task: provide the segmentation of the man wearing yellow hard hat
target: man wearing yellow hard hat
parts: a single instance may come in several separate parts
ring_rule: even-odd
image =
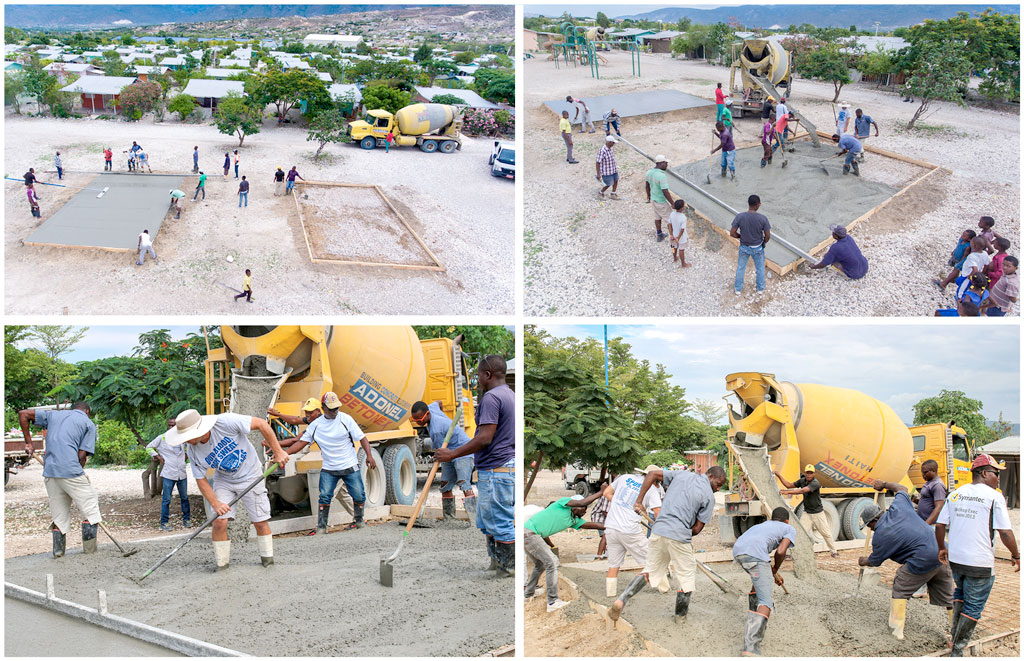
[[[772,471],[780,482],[787,488],[779,492],[783,495],[803,494],[803,512],[800,517],[800,523],[810,535],[814,530],[821,536],[829,548],[831,557],[835,558],[840,556],[834,544],[829,516],[824,510],[820,493],[820,484],[816,478],[816,470],[814,464],[806,464],[803,474],[794,484],[787,481],[776,471]]]
[[[287,425],[308,425],[321,415],[320,400],[311,397],[304,402],[301,415],[286,415],[273,408],[268,408],[268,415],[277,418]],[[308,446],[307,442],[301,440],[299,435],[279,440],[280,444],[287,454],[297,454]]]

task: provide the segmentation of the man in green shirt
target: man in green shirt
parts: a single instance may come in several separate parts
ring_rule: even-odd
[[[656,239],[660,242],[668,235],[662,231],[662,220],[667,221],[673,210],[673,199],[668,187],[666,171],[668,167],[667,157],[659,153],[655,158],[656,166],[647,172],[645,179],[645,185],[648,203],[652,204],[655,215]]]
[[[205,184],[207,179],[207,175],[200,170],[198,184],[192,201],[196,201],[201,190],[204,201],[205,199]]]
[[[568,529],[604,529],[604,524],[587,521],[583,518],[589,505],[603,495],[600,491],[584,499],[574,500],[568,497],[561,498],[533,516],[525,523],[524,540],[524,549],[533,562],[533,570],[525,587],[525,598],[529,599],[533,597],[542,573],[546,572],[547,612],[552,612],[565,606],[569,603],[559,599],[557,574],[558,560],[554,552],[556,548],[550,540],[550,536]]]
[[[731,111],[732,100],[726,98],[720,121],[731,130],[733,129],[733,117]]]

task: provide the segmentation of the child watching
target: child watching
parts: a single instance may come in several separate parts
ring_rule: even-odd
[[[1017,270],[1019,262],[1015,256],[1006,256],[1002,263],[1003,275],[991,288],[989,297],[983,306],[986,316],[1004,316],[1011,313],[1019,297],[1019,277]]]
[[[944,290],[946,286],[955,280],[959,291],[963,283],[976,271],[980,273],[985,266],[991,261],[986,251],[989,243],[980,235],[971,240],[971,251],[964,260],[961,268],[954,268],[946,278],[941,282],[937,279],[933,281],[940,289]]]
[[[988,279],[983,273],[974,273],[970,278],[968,287],[963,292],[961,299],[966,300],[981,308],[982,304],[989,298],[988,285]]]
[[[960,268],[963,260],[970,251],[970,241],[977,236],[976,231],[968,229],[963,232],[956,246],[952,252],[948,263],[949,267]]]
[[[992,247],[997,236],[993,229],[996,220],[989,216],[982,216],[979,221],[978,226],[981,231],[978,235],[986,239],[987,245],[986,252],[991,255],[994,251]]]
[[[979,308],[973,303],[965,299],[958,302],[957,309],[940,309],[935,311],[934,316],[939,317],[954,317],[958,316],[967,317],[975,317],[980,316]]]
[[[676,199],[673,204],[674,211],[670,213],[668,221],[668,226],[670,238],[670,246],[673,252],[673,261],[679,260],[681,268],[689,267],[692,265],[685,261],[685,250],[688,245],[687,222],[687,218],[684,212],[686,207],[685,202],[681,199]]]
[[[990,263],[984,267],[983,272],[989,277],[989,289],[1000,279],[1003,274],[1002,266],[1008,250],[1010,246],[1010,241],[1003,237],[996,237],[995,244],[997,251]]]

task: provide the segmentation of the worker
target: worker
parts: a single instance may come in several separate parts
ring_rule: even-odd
[[[139,171],[146,170],[150,173],[152,172],[149,162],[148,154],[144,151],[140,149],[136,155],[138,159],[139,163],[138,165]]]
[[[34,171],[34,168],[29,168],[28,172],[23,175],[26,187],[33,186],[37,178]]]
[[[621,118],[616,109],[612,108],[602,116],[605,123],[606,131],[606,135],[610,135],[612,127],[614,128],[617,135],[621,138],[621,133],[619,123]]]
[[[568,529],[589,529],[604,530],[604,524],[585,521],[584,517],[588,506],[597,499],[602,498],[602,494],[598,492],[582,499],[560,498],[541,511],[533,515],[526,521],[523,539],[525,552],[533,563],[533,569],[525,586],[524,596],[527,600],[533,598],[541,575],[545,574],[547,597],[547,612],[552,612],[566,606],[568,602],[561,600],[558,593],[558,559],[555,553],[557,549],[549,537]]]
[[[752,586],[748,598],[748,609],[742,654],[760,656],[766,625],[773,607],[773,595],[774,585],[785,585],[779,571],[789,548],[796,544],[796,530],[789,522],[789,510],[785,507],[777,507],[772,512],[771,519],[752,526],[737,539],[733,546],[733,559],[750,575]],[[774,551],[774,563],[770,556]]]
[[[918,497],[917,514],[922,519],[930,526],[935,523],[946,499],[947,491],[946,486],[938,476],[938,463],[930,458],[921,464],[921,471],[925,484],[920,488]]]
[[[666,171],[668,167],[667,157],[659,153],[655,158],[655,167],[648,170],[645,176],[645,188],[647,196],[647,202],[651,204],[655,215],[656,239],[659,243],[668,235],[662,231],[662,220],[667,222],[672,211],[673,199],[668,187]]]
[[[274,195],[278,196],[282,195],[284,187],[285,172],[283,170],[279,165],[274,175],[274,182],[275,188]]]
[[[136,156],[138,152],[142,151],[143,149],[137,142],[133,141],[132,145],[129,149],[130,154]]]
[[[725,92],[722,88],[722,83],[718,82],[716,85],[715,95],[716,109],[716,122],[722,121],[725,108],[725,102],[728,95]]]
[[[856,158],[863,150],[861,143],[856,138],[848,134],[841,135],[835,134],[832,137],[833,142],[836,142],[841,150],[835,156],[847,155],[843,167],[843,175],[849,175],[852,166],[854,176],[860,176],[859,167]]]
[[[169,511],[174,489],[178,491],[183,520],[183,526],[187,528],[191,527],[190,514],[190,505],[187,492],[186,451],[181,445],[170,446],[166,441],[165,434],[160,434],[146,446],[149,454],[157,460],[160,466],[160,473],[162,480],[162,495],[160,521],[159,527],[161,531],[172,531],[169,522]],[[176,422],[174,417],[167,420],[168,429],[174,428]]]
[[[678,624],[685,623],[695,583],[696,563],[691,538],[700,533],[711,520],[715,506],[714,494],[727,480],[725,470],[718,465],[710,467],[704,475],[688,471],[666,471],[651,466],[647,472],[642,485],[633,503],[634,512],[644,512],[644,500],[656,483],[664,483],[666,491],[660,515],[653,525],[648,556],[642,573],[635,578],[608,610],[611,620],[617,620],[628,600],[642,589],[647,582],[662,593],[669,591],[668,569],[671,564],[677,588],[673,620]]]
[[[203,200],[205,200],[205,185],[207,180],[207,176],[204,172],[200,171],[197,186],[194,193],[193,201],[196,201],[198,197],[200,192],[202,192]]]
[[[782,96],[775,108],[775,111],[777,120],[784,117],[787,118],[787,123],[791,114],[786,103],[786,97]],[[783,139],[787,138],[789,131],[788,126],[785,126],[783,130]]]
[[[874,137],[878,137],[879,133],[877,124],[870,116],[864,115],[862,109],[858,108],[855,112],[855,135],[862,144],[871,137],[870,132],[872,125],[875,130]],[[864,151],[862,150],[858,160],[863,162],[864,158]]]
[[[608,481],[602,481],[596,492],[602,495],[596,502],[596,503],[591,511],[590,520],[595,523],[600,523],[601,527],[598,531],[599,539],[598,546],[594,560],[600,560],[607,559],[606,547],[607,545],[607,539],[604,525],[610,505],[610,501],[603,495],[605,490],[608,485]],[[614,482],[615,476],[610,474],[608,478]]]
[[[111,147],[108,147],[103,150],[104,160],[104,171],[112,171],[112,161],[113,153]]]
[[[234,169],[235,179],[238,180],[239,178],[239,167],[240,159],[239,150],[235,149],[234,152]]]
[[[731,179],[735,181],[735,162],[736,148],[733,139],[731,129],[727,128],[723,122],[716,122],[714,134],[719,140],[719,145],[711,150],[712,155],[718,150],[722,150],[721,167],[721,176],[725,178],[727,167],[731,175]]]
[[[52,554],[55,559],[65,555],[66,537],[71,525],[71,508],[72,502],[86,519],[82,523],[82,537],[83,553],[94,553],[97,549],[97,527],[102,520],[97,494],[84,470],[87,459],[95,453],[96,427],[91,420],[91,408],[84,402],[76,402],[70,410],[27,409],[19,411],[19,422],[28,455],[33,456],[35,451],[31,441],[30,424],[46,430],[43,476],[51,513]]]
[[[569,112],[566,110],[562,110],[561,117],[559,124],[559,129],[564,142],[566,146],[566,161],[571,164],[575,164],[579,162],[573,158],[573,148],[574,146],[572,134],[572,126],[569,117]]]
[[[735,215],[730,230],[730,236],[739,240],[737,268],[734,280],[734,289],[736,296],[741,296],[743,287],[746,266],[749,259],[753,259],[755,268],[757,293],[761,294],[765,288],[765,264],[764,249],[771,236],[771,226],[766,216],[757,212],[762,204],[758,195],[749,195],[748,200],[748,211]]]
[[[644,500],[645,511],[649,521],[647,521],[645,536],[650,539],[652,532],[653,523],[660,514],[663,504],[666,491],[662,480],[657,480],[649,491],[647,496]],[[650,465],[647,471],[658,467]],[[683,200],[677,200],[678,203]]]
[[[789,133],[788,124],[791,116],[787,113],[781,114],[776,113],[775,132],[776,143],[774,147],[781,152],[787,151],[792,152],[796,149],[790,145],[787,149],[786,139]]]
[[[844,102],[840,104],[840,110],[837,116],[836,131],[840,136],[848,134],[848,128],[850,117],[849,104]]]
[[[157,257],[154,248],[152,238],[147,229],[144,229],[140,234],[138,238],[138,258],[136,265],[140,266],[144,264],[145,258],[148,252],[156,261]]]
[[[230,155],[227,151],[224,156],[225,158],[223,166],[225,180],[229,177],[230,168],[231,160]]]
[[[305,180],[297,171],[297,166],[293,165],[288,173],[286,178],[287,182],[286,193],[290,193],[294,187],[296,178],[300,179]]]
[[[41,211],[34,185],[28,185],[26,189],[27,198],[29,202],[32,216],[37,218],[41,217]]]
[[[721,119],[715,121],[717,123],[722,123],[731,129],[733,128],[733,116],[731,111],[732,99],[726,97],[723,107]]]
[[[196,409],[186,409],[175,418],[175,426],[164,434],[165,443],[171,446],[187,444],[186,453],[199,489],[218,518],[212,523],[212,537],[217,571],[226,569],[230,562],[230,543],[227,530],[229,521],[235,518],[235,508],[229,504],[259,478],[262,472],[259,456],[248,437],[249,431],[259,431],[273,450],[273,462],[283,469],[287,463],[287,455],[283,452],[269,423],[263,419],[231,413],[212,415],[200,415]],[[273,564],[273,539],[268,521],[271,515],[269,496],[263,479],[240,498],[257,533],[257,545],[262,565],[266,567]],[[214,469],[214,481],[212,486],[206,477],[208,469]]]
[[[844,226],[833,223],[830,227],[835,242],[830,246],[827,252],[817,264],[809,265],[812,270],[822,269],[834,264],[846,277],[854,280],[862,278],[868,272],[868,262]]]
[[[917,514],[904,485],[875,479],[872,485],[875,490],[892,492],[896,495],[885,512],[872,502],[861,511],[861,529],[867,527],[874,530],[871,555],[858,558],[858,565],[876,567],[890,559],[901,565],[893,579],[890,612],[888,622],[890,633],[899,640],[903,640],[907,602],[919,588],[926,585],[930,604],[952,610],[953,580],[948,564],[939,562],[934,533]]]
[[[54,160],[55,167],[58,175],[58,180],[63,180],[63,166],[60,152],[56,151],[55,155]]]
[[[248,197],[250,185],[245,176],[243,175],[240,180],[238,192],[239,200],[239,208],[243,207],[243,200],[244,202],[244,206],[247,207]]]
[[[820,493],[821,486],[816,477],[816,470],[814,464],[806,464],[803,474],[796,482],[791,483],[784,479],[778,471],[772,472],[787,489],[780,490],[781,495],[803,495],[803,501],[804,511],[800,518],[800,523],[809,534],[815,531],[821,536],[829,549],[831,558],[839,558],[839,553],[834,544],[831,527],[831,522],[823,506]]]
[[[936,521],[935,532],[939,561],[949,564],[955,586],[953,595],[951,656],[962,656],[980,618],[994,583],[994,536],[997,531],[1001,541],[1010,553],[1012,566],[1015,572],[1020,572],[1020,556],[1003,495],[997,490],[999,485],[999,471],[1005,469],[1005,464],[996,462],[989,454],[978,454],[971,465],[972,482],[957,489],[950,493]],[[946,534],[948,528],[949,534],[947,549]]]
[[[454,519],[456,510],[455,499],[453,491],[457,484],[462,491],[464,498],[464,507],[470,522],[475,521],[477,506],[477,498],[472,487],[472,475],[474,467],[473,456],[466,455],[440,464],[441,479],[442,515],[444,519]],[[440,448],[453,423],[451,419],[442,410],[439,402],[426,403],[418,400],[411,407],[411,419],[414,425],[426,428],[434,450]],[[453,449],[463,446],[471,441],[462,426],[456,425],[451,433],[447,447]]]
[[[605,145],[598,150],[596,160],[596,180],[604,185],[599,190],[599,198],[604,199],[606,190],[611,187],[610,197],[618,200],[617,187],[619,180],[619,174],[616,160],[613,152],[613,148],[617,141],[615,137],[608,134],[605,139]]]
[[[285,424],[293,426],[310,424],[321,415],[321,404],[319,398],[311,397],[306,400],[301,409],[301,415],[296,416],[283,414],[274,408],[268,408],[267,412],[269,416],[275,417]],[[292,455],[300,452],[308,446],[309,442],[301,439],[301,435],[279,439],[280,446],[285,450],[286,454]]]
[[[634,474],[627,473],[619,475],[604,491],[604,496],[610,503],[605,522],[605,537],[607,541],[608,569],[606,573],[606,596],[613,597],[617,594],[617,577],[628,552],[638,564],[642,565],[646,563],[649,543],[642,526],[640,516],[633,508],[647,473],[658,468],[652,465],[647,468]]]
[[[251,304],[252,288],[251,269],[245,269],[245,273],[243,285],[243,290],[233,297],[234,302],[243,297]]]
[[[769,96],[763,101],[760,115],[762,120],[767,120],[775,111],[775,107],[773,104],[773,99]]]
[[[198,146],[194,146],[193,159],[193,173],[199,173],[199,157]]]
[[[591,117],[589,108],[581,98],[575,98],[571,96],[567,96],[566,101],[570,103],[574,109],[575,113],[572,122],[573,124],[580,123],[580,128],[579,133],[583,133],[586,127],[589,126],[589,132],[594,134],[595,130]]]
[[[489,568],[511,577],[515,571],[515,529],[514,516],[515,494],[515,396],[506,381],[507,363],[500,355],[485,355],[477,367],[477,380],[481,393],[476,410],[476,432],[470,442],[455,449],[443,448],[435,451],[435,461],[449,462],[458,457],[473,454],[478,476],[478,496],[476,524],[484,535],[491,564]]]
[[[187,194],[179,189],[171,189],[169,193],[171,200],[171,204],[176,213],[175,217],[180,219],[181,209],[181,201]]]
[[[763,151],[760,167],[763,168],[771,164],[773,152],[773,139],[775,135],[775,115],[773,111],[765,120],[762,127],[761,140],[761,144]]]

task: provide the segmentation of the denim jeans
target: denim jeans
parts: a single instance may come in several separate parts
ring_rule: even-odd
[[[160,525],[168,524],[169,518],[169,509],[175,487],[176,487],[180,498],[183,520],[190,521],[190,505],[187,493],[187,478],[175,481],[167,478],[162,478],[163,483],[162,496]]]
[[[857,156],[857,154],[850,150],[846,155],[844,163],[848,168],[852,164]]]
[[[321,469],[319,481],[319,493],[318,504],[323,505],[329,505],[337,487],[339,480],[343,481],[354,503],[361,505],[365,503],[366,497],[361,472],[357,470],[345,475],[337,475]]]
[[[239,207],[243,207],[243,199],[246,207],[247,207],[247,202],[248,192],[243,192],[239,193]]]
[[[953,570],[953,578],[955,585],[953,597],[954,601],[963,601],[962,614],[975,620],[979,620],[994,584],[994,574],[984,578],[970,577]]]
[[[606,122],[606,135],[610,133],[613,127],[617,135],[621,135],[619,127],[619,120],[613,120],[615,121]]]
[[[547,598],[549,604],[554,603],[558,598],[558,559],[539,535],[527,529],[524,534],[524,544],[525,552],[532,561],[533,568],[525,587],[525,597],[532,597],[538,585],[541,574],[545,574]]]
[[[514,461],[510,461],[507,465],[512,471],[496,473],[491,470],[478,470],[478,500],[476,526],[486,535],[494,537],[496,541],[510,543],[515,541],[514,511],[515,499],[515,484]]]
[[[474,459],[473,455],[459,457],[449,462],[440,463],[441,477],[442,484],[440,488],[442,493],[453,490],[456,485],[464,492],[472,488],[471,478],[474,466]]]
[[[193,199],[194,202],[198,197],[200,192],[202,192],[203,199],[205,200],[205,185],[201,185],[203,186],[197,186]]]
[[[286,193],[291,192],[293,188],[295,183],[294,179],[287,181],[286,192]]]
[[[741,292],[743,287],[745,270],[748,262],[748,258],[753,258],[756,272],[756,284],[758,292],[765,290],[765,264],[764,247],[762,243],[759,247],[741,245],[739,246],[737,268],[734,286],[737,293]]]
[[[1006,315],[1005,311],[998,307],[990,307],[986,309],[986,316],[997,317],[1002,317]]]
[[[773,609],[773,599],[774,579],[770,564],[748,555],[742,554],[734,558],[750,577],[758,600],[758,604]]]
[[[716,104],[716,122],[721,121],[724,112],[724,108],[725,108],[724,104]]]
[[[234,170],[235,178],[238,179],[239,177],[239,165],[237,162],[234,166]]]
[[[730,151],[726,151],[722,150],[721,167],[724,171],[728,167],[729,170],[735,172],[735,150]]]

